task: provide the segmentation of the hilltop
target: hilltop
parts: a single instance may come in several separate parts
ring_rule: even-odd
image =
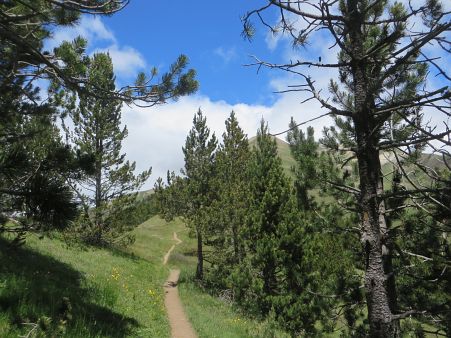
[[[289,144],[285,141],[277,137],[273,137],[276,141],[278,154],[282,161],[282,165],[286,174],[290,177],[294,178],[291,168],[296,166],[296,162],[291,153]],[[443,161],[442,157],[436,154],[426,153],[422,153],[420,156],[419,162],[423,165],[432,169],[437,170],[442,170],[446,169],[446,165]],[[383,171],[388,172],[390,164],[396,161],[393,153],[387,152],[382,152],[380,156],[381,163],[383,167]],[[249,138],[249,144],[251,148],[256,146],[257,141],[256,136]],[[320,145],[320,151],[324,150],[324,146]],[[408,166],[407,168],[412,169]]]

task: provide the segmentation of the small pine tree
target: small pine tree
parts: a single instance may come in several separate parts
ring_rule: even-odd
[[[168,171],[166,183],[165,184],[160,176],[157,180],[154,185],[156,207],[160,215],[168,222],[174,219],[175,217],[183,215],[185,210],[185,197],[186,179],[176,175],[175,172]]]
[[[197,239],[197,254],[198,258],[196,274],[197,279],[202,280],[204,272],[203,266],[204,256],[203,249],[204,239],[204,235],[208,226],[209,222],[211,204],[215,197],[215,193],[211,188],[214,171],[214,163],[217,140],[214,134],[210,137],[210,130],[206,124],[206,119],[199,108],[193,119],[193,126],[186,139],[185,145],[182,149],[184,154],[185,164],[183,172],[186,177],[185,200],[185,209],[183,213],[188,225],[196,235]]]
[[[316,174],[317,161],[319,156],[318,151],[319,150],[318,145],[314,138],[314,131],[313,127],[308,127],[306,135],[301,129],[299,129],[294,119],[292,117],[289,126],[289,131],[287,135],[287,140],[290,146],[291,153],[298,166],[292,169],[295,175],[295,183],[298,205],[301,209],[306,210],[310,209],[312,207],[313,201],[308,195],[308,191],[313,189],[317,185]]]
[[[85,207],[84,220],[90,224],[89,228],[83,235],[87,241],[96,244],[107,244],[118,240],[129,228],[123,220],[127,218],[125,215],[135,201],[136,195],[131,193],[139,189],[151,173],[150,169],[145,171],[138,175],[134,175],[135,164],[125,160],[125,154],[121,154],[121,146],[128,133],[126,127],[121,128],[121,101],[101,97],[85,96],[80,96],[79,106],[70,112],[74,123],[74,130],[70,133],[72,142],[84,153],[90,154],[94,159],[94,169],[92,175],[86,175],[79,184],[78,192]],[[92,57],[90,66],[88,87],[97,88],[107,91],[114,91],[115,87],[112,61],[108,54],[98,53]],[[85,190],[92,193],[86,195]]]

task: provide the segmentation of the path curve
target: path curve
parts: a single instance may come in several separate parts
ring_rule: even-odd
[[[164,285],[165,295],[165,304],[171,328],[171,338],[197,338],[197,336],[186,316],[179,295],[177,285],[180,274],[180,269],[171,269],[169,276]],[[174,250],[175,246],[181,244],[182,242],[177,236],[175,231],[172,238],[177,242],[168,250],[163,259],[163,265],[166,265],[172,251]]]
[[[173,235],[173,240],[177,241],[176,242],[176,244],[172,246],[164,256],[163,261],[163,265],[166,265],[168,260],[170,256],[170,255],[175,248],[175,246],[181,244],[182,242],[177,236],[176,232],[174,232]]]

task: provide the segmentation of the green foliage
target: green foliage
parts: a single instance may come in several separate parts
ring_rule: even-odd
[[[312,272],[310,263],[306,260],[307,254],[308,229],[313,225],[313,219],[307,214],[299,211],[290,183],[283,171],[280,159],[277,155],[276,141],[269,135],[267,127],[263,121],[257,135],[257,145],[253,151],[249,169],[249,208],[243,233],[245,255],[243,260],[234,270],[232,277],[233,290],[237,301],[256,314],[267,316],[273,311],[278,322],[294,334],[315,332],[315,323],[321,311],[321,306],[306,290],[315,291],[315,287],[311,282]]]
[[[87,168],[90,164],[82,164],[86,159],[62,143],[58,130],[53,121],[56,111],[49,103],[40,103],[39,90],[31,85],[24,87],[24,81],[0,76],[1,95],[0,100],[0,141],[2,145],[0,153],[0,231],[15,232],[20,236],[29,230],[38,231],[66,227],[69,221],[76,216],[76,205],[71,191],[65,181],[66,177],[79,175],[83,167]],[[5,70],[13,66],[4,59],[1,66]],[[14,227],[5,227],[7,221],[13,221]]]
[[[170,99],[176,99],[181,96],[190,94],[196,91],[198,86],[193,68],[186,70],[188,63],[188,58],[184,55],[179,56],[166,73],[162,74],[160,79],[155,79],[156,73],[153,69],[149,77],[138,75],[135,85],[126,86],[120,90],[111,90],[100,87],[93,90],[86,85],[87,75],[89,61],[85,49],[88,42],[81,37],[77,37],[73,42],[66,41],[52,51],[43,50],[44,39],[51,37],[51,30],[56,26],[63,26],[76,25],[79,21],[81,14],[110,15],[122,9],[129,3],[125,0],[114,0],[84,1],[78,0],[67,2],[57,2],[50,0],[26,0],[24,1],[8,1],[0,5],[0,13],[4,19],[1,24],[1,36],[5,59],[18,64],[25,63],[27,67],[26,76],[19,66],[11,73],[13,77],[24,76],[32,81],[37,77],[46,78],[52,81],[52,93],[57,95],[53,98],[58,102],[60,94],[64,94],[66,90],[74,91],[87,96],[94,95],[119,99],[128,103],[139,102],[144,105],[151,106],[163,103]]]
[[[212,188],[216,193],[216,197],[213,201],[211,209],[212,218],[209,226],[207,244],[211,246],[213,251],[209,257],[209,261],[212,265],[210,273],[211,277],[210,281],[222,288],[228,288],[230,271],[244,258],[243,232],[246,216],[248,212],[249,188],[248,182],[249,174],[248,169],[250,158],[250,152],[247,138],[239,125],[233,110],[225,122],[226,131],[223,135],[223,140],[216,154],[215,169],[215,175]]]
[[[153,192],[152,194],[144,196],[140,198],[139,193],[136,200],[133,204],[129,213],[127,213],[128,222],[138,225],[143,223],[152,217],[158,214],[158,204],[156,195]]]
[[[186,179],[176,175],[172,172],[167,171],[167,184],[163,182],[162,177],[158,178],[154,186],[156,206],[159,214],[167,221],[172,221],[175,217],[184,215],[186,209],[185,196],[186,183],[187,183]]]
[[[2,113],[0,120],[0,141],[4,146],[0,151],[0,230],[22,234],[27,231],[55,227],[64,228],[76,215],[76,205],[66,181],[80,180],[83,175],[92,170],[92,153],[87,149],[73,149],[62,144],[54,122],[59,115],[63,115],[61,105],[65,104],[67,109],[74,110],[77,100],[74,95],[70,101],[65,100],[70,93],[76,92],[82,101],[94,97],[107,106],[115,105],[120,101],[129,103],[140,102],[145,105],[151,106],[195,92],[198,86],[193,69],[186,70],[189,60],[182,54],[160,78],[156,79],[157,72],[153,69],[149,78],[140,75],[137,80],[138,86],[126,86],[118,91],[113,85],[92,81],[93,73],[89,58],[86,54],[87,41],[81,37],[63,43],[52,51],[44,50],[44,43],[58,27],[78,24],[81,14],[110,15],[122,9],[129,2],[121,0],[79,1],[61,2],[49,0],[31,0],[17,1],[13,0],[0,3],[0,15],[3,19],[0,23],[0,106]],[[50,80],[48,97],[38,97],[39,89],[34,84],[37,79]],[[132,164],[125,163],[122,172],[117,174],[115,180],[119,181],[134,169]],[[6,229],[5,222],[12,219],[16,227]],[[134,178],[144,181],[145,174]],[[104,71],[110,70],[106,64]],[[113,114],[110,118],[118,118]],[[114,83],[114,78],[109,79]]]
[[[438,319],[434,324],[435,329],[448,335],[451,331],[450,303],[451,299],[449,294],[451,275],[447,268],[450,258],[449,228],[451,217],[450,199],[449,194],[439,192],[433,195],[436,203],[431,203],[428,209],[409,210],[396,214],[396,239],[395,246],[398,257],[394,262],[396,271],[400,271],[397,283],[399,298],[399,306],[403,308],[411,308],[428,313]],[[420,318],[411,326],[406,320],[403,328],[405,332],[421,332],[422,324],[428,324],[428,318]],[[445,186],[450,184],[450,172],[441,174],[439,184]],[[402,228],[402,234],[397,231]]]
[[[214,163],[217,140],[214,134],[210,137],[210,131],[206,124],[206,119],[199,110],[193,119],[193,126],[188,135],[183,150],[185,161],[185,166],[183,172],[186,177],[186,185],[184,191],[184,202],[185,202],[183,215],[187,222],[187,224],[196,235],[198,243],[198,258],[197,279],[203,279],[203,236],[213,215],[209,212],[211,208],[212,200],[214,200],[215,193],[212,189],[212,181],[214,173]]]
[[[279,64],[265,60],[256,62],[259,67],[275,68],[299,75],[302,83],[288,89],[308,93],[306,100],[314,99],[333,116],[335,126],[325,128],[324,145],[336,153],[323,162],[320,174],[324,182],[338,191],[332,195],[348,214],[346,227],[336,226],[336,232],[355,231],[363,245],[360,255],[355,255],[354,269],[364,269],[363,279],[366,296],[368,321],[351,329],[350,334],[380,337],[396,337],[401,335],[399,320],[410,315],[417,320],[444,327],[448,321],[443,314],[437,322],[436,304],[440,309],[439,298],[448,301],[443,295],[449,286],[439,279],[440,271],[447,272],[442,260],[447,254],[449,238],[449,198],[449,180],[444,180],[436,170],[421,162],[421,152],[427,144],[435,151],[449,158],[449,140],[450,130],[447,125],[439,131],[440,120],[446,121],[449,116],[449,76],[444,55],[450,52],[443,44],[449,44],[449,15],[439,0],[428,0],[405,4],[399,1],[347,1],[327,2],[307,0],[295,9],[290,2],[274,1],[248,12],[243,18],[243,35],[255,35],[253,17],[272,33],[282,30],[295,46],[317,37],[324,39],[324,32],[329,32],[330,45],[339,49],[337,60],[326,64],[303,56],[294,61]],[[329,87],[330,95],[324,95],[311,74],[314,66],[327,72],[332,66],[340,72],[337,81],[331,80]],[[409,327],[419,336],[435,330],[421,332],[421,326],[403,324],[403,335]],[[279,19],[271,22],[264,14],[273,10],[280,11]],[[349,307],[344,314],[349,324],[357,322]],[[432,69],[437,70],[437,81],[426,80]],[[435,286],[430,303],[422,295]],[[307,28],[294,25],[296,21],[308,21]],[[427,114],[434,115],[434,122],[430,123],[423,117]],[[329,193],[330,189],[323,188],[322,192]],[[409,219],[413,213],[418,220]],[[417,294],[422,301],[414,300]],[[425,261],[418,265],[417,259]],[[366,323],[371,331],[366,332]]]
[[[150,174],[151,169],[137,175],[134,174],[135,164],[125,160],[125,154],[121,154],[121,146],[128,133],[126,127],[121,128],[121,110],[122,104],[120,100],[114,100],[103,97],[87,96],[81,95],[79,99],[78,107],[74,107],[73,102],[76,96],[68,96],[67,101],[68,112],[74,124],[73,131],[66,127],[66,131],[71,142],[77,146],[81,152],[87,154],[93,158],[94,164],[93,172],[73,182],[84,206],[84,212],[79,221],[81,228],[81,236],[84,240],[93,244],[102,245],[110,243],[119,243],[126,244],[134,239],[121,237],[135,226],[130,216],[134,210],[136,196],[133,192],[140,188]],[[97,88],[107,91],[115,91],[113,67],[111,59],[108,54],[94,54],[90,62],[88,74],[89,81],[86,86],[93,91]],[[92,192],[88,195],[83,190]]]
[[[314,138],[314,131],[312,127],[307,128],[307,135],[299,128],[292,117],[289,126],[290,129],[287,135],[287,140],[290,146],[291,153],[297,164],[297,166],[292,169],[295,175],[295,185],[299,208],[303,210],[307,210],[311,207],[313,202],[312,198],[308,196],[308,191],[318,186],[317,176],[316,171],[319,154],[318,153],[318,145]]]

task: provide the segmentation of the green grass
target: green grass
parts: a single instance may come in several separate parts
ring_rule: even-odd
[[[71,318],[67,321],[65,337],[170,337],[170,329],[164,306],[164,292],[162,286],[171,267],[179,267],[182,271],[179,289],[188,316],[200,338],[209,337],[265,337],[269,331],[267,323],[251,319],[234,307],[207,293],[192,280],[196,265],[196,241],[188,236],[188,231],[180,218],[168,223],[156,216],[141,224],[134,232],[136,242],[124,252],[113,250],[68,246],[58,238],[39,238],[29,235],[26,243],[22,248],[12,249],[7,239],[0,237],[0,338],[16,337],[27,334],[32,327],[22,323],[36,323],[44,317],[51,318],[50,329],[55,329],[63,318],[61,310],[63,299],[67,297],[72,307]],[[173,236],[174,231],[183,242],[173,252],[166,267],[162,265],[163,256],[174,243]]]
[[[291,153],[290,148],[288,143],[276,137],[274,137],[276,141],[278,154],[282,162],[282,166],[286,175],[293,180],[295,179],[294,175],[291,169],[292,167],[296,167],[296,162]],[[419,162],[424,165],[436,170],[447,170],[442,158],[442,157],[436,154],[431,154],[423,153],[420,157]],[[384,178],[384,183],[385,189],[390,190],[392,182],[392,174],[390,174],[393,169],[392,163],[387,162],[387,158],[394,160],[390,153],[387,153],[381,153],[382,171],[386,176]],[[430,179],[423,173],[419,172],[414,178],[412,174],[409,175],[414,181],[419,180],[426,184],[430,183]],[[256,146],[256,137],[249,138],[249,141],[251,148]],[[409,173],[416,168],[412,165],[408,165],[405,169]],[[408,188],[413,187],[404,179],[403,183]],[[315,191],[314,193],[315,197],[318,197]],[[320,146],[320,151],[324,148]]]
[[[56,328],[62,318],[61,309],[64,297],[68,298],[72,307],[71,316],[66,326],[64,337],[170,337],[170,329],[164,307],[164,295],[162,285],[167,276],[170,267],[179,267],[182,271],[179,286],[179,292],[188,317],[200,338],[289,337],[276,329],[271,320],[261,321],[252,318],[234,306],[210,294],[193,280],[196,264],[196,240],[188,236],[188,231],[180,218],[168,223],[158,217],[153,217],[135,230],[136,242],[125,252],[103,249],[69,247],[59,239],[28,237],[26,245],[13,250],[5,238],[0,238],[0,338],[16,337],[27,334],[31,327],[22,323],[36,323],[40,318],[47,317],[51,318],[50,328]],[[183,242],[175,248],[166,267],[162,265],[163,256],[174,243],[173,238],[174,230]],[[327,337],[338,337],[337,332]]]
[[[148,261],[153,265],[161,265],[163,261],[163,256],[169,249],[175,243],[173,239],[173,233],[186,231],[186,228],[181,220],[177,219],[171,222],[167,222],[158,216],[154,216],[147,221],[143,223],[134,230],[133,233],[136,239],[132,246],[125,250]],[[164,271],[168,271],[165,267]]]
[[[225,302],[218,297],[211,295],[194,281],[194,276],[197,262],[196,251],[196,240],[190,236],[188,231],[179,218],[170,224],[177,232],[178,236],[183,242],[175,248],[168,262],[170,266],[177,267],[181,270],[181,274],[178,286],[181,299],[188,317],[194,328],[200,338],[246,338],[257,337],[261,338],[274,337],[288,337],[287,335],[272,328],[270,323],[260,321],[250,317],[234,306]],[[206,246],[205,251],[210,250]],[[208,268],[208,262],[205,267]]]
[[[84,249],[69,247],[59,240],[45,238],[40,240],[30,235],[24,248],[11,249],[5,239],[0,240],[0,258],[2,263],[0,269],[0,337],[15,337],[26,334],[32,327],[22,323],[35,323],[44,316],[52,319],[52,327],[56,327],[61,318],[60,309],[64,297],[68,298],[72,307],[71,318],[66,326],[65,337],[123,337],[128,336],[151,337],[169,337],[170,331],[164,308],[163,293],[161,286],[166,276],[166,270],[161,265],[151,264],[143,259],[119,252],[101,249]]]

